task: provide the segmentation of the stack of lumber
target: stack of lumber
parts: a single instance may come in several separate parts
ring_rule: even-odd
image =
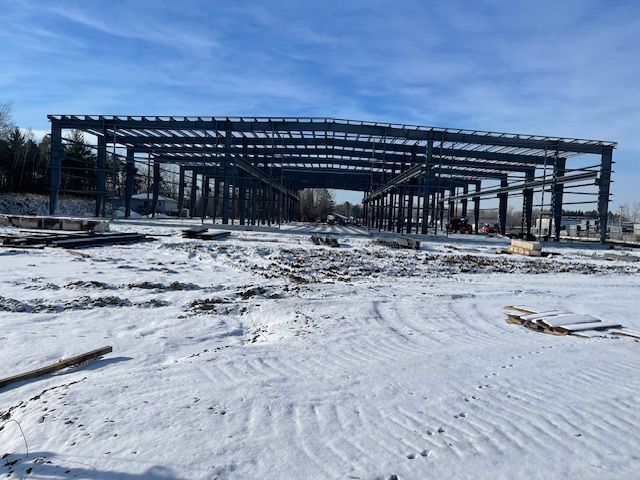
[[[614,322],[607,322],[588,314],[577,314],[560,310],[538,311],[529,307],[519,306],[504,307],[508,314],[507,323],[521,325],[537,332],[558,335],[572,335],[586,338],[610,334],[634,337],[640,339],[640,334],[624,329],[620,323]]]
[[[542,256],[542,246],[540,242],[535,242],[517,239],[512,239],[511,244],[507,249],[508,253],[523,255],[528,256],[534,256],[538,257]]]
[[[316,245],[325,244],[335,248],[340,246],[337,238],[331,236],[325,235],[321,235],[316,233],[311,236],[311,241]]]
[[[197,239],[204,240],[217,240],[224,239],[232,233],[228,231],[223,231],[211,233],[208,233],[208,227],[195,227],[182,231],[183,238]]]
[[[392,239],[388,239],[382,238],[377,239],[377,243],[393,248],[398,248],[413,249],[420,250],[420,241],[409,237],[399,235]]]
[[[137,243],[135,242],[154,240],[145,235],[136,233],[115,232],[111,233],[101,233],[85,232],[87,233],[67,234],[44,234],[21,236],[5,236],[0,239],[0,245],[4,247],[21,248],[33,248],[56,247],[68,249],[72,249],[120,244]]]

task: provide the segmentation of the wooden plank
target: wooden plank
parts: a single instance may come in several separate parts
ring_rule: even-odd
[[[621,336],[625,336],[633,338],[640,339],[640,334],[638,333],[627,331],[614,331],[609,333],[613,334],[611,335]]]
[[[618,323],[603,323],[599,321],[597,322],[582,324],[561,326],[553,327],[553,328],[561,331],[572,332],[576,332],[596,330],[597,331],[610,329],[615,328],[622,328],[622,325]]]
[[[538,313],[533,310],[530,309],[530,307],[516,306],[505,306],[504,309],[507,310],[514,311],[526,314],[533,314]]]
[[[533,321],[535,322],[546,317],[553,317],[557,315],[568,313],[569,312],[563,312],[556,310],[550,310],[552,311],[541,312],[533,314],[523,315],[523,320]]]
[[[112,352],[112,346],[107,346],[76,356],[60,360],[59,362],[43,367],[16,375],[0,379],[0,388],[9,384],[32,378],[41,376],[61,370],[69,367],[75,365],[99,358],[104,355]]]
[[[559,315],[549,315],[541,318],[537,318],[537,323],[542,323],[550,327],[556,327],[572,325],[596,323],[601,322],[601,319],[588,314],[561,314]]]

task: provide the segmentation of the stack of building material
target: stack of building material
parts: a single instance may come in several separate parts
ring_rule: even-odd
[[[33,229],[59,230],[80,231],[105,232],[109,231],[109,219],[85,218],[62,217],[44,216],[12,215],[0,215],[0,225],[12,225],[20,228]]]
[[[508,253],[518,254],[528,256],[535,256],[537,257],[542,256],[542,244],[538,242],[527,241],[518,239],[512,239],[511,244],[507,249]]]
[[[143,234],[119,232],[98,234],[100,233],[86,232],[87,233],[67,234],[45,234],[22,236],[6,236],[0,239],[0,245],[4,247],[21,248],[43,248],[47,246],[71,249],[120,244],[125,244],[153,240]]]
[[[229,231],[221,231],[212,233],[208,233],[208,227],[195,227],[182,231],[183,238],[197,239],[204,240],[217,240],[224,239],[232,233]]]
[[[325,235],[321,235],[317,233],[311,236],[311,241],[316,245],[325,244],[335,248],[340,246],[337,238],[331,236]]]
[[[403,236],[397,236],[393,239],[389,239],[381,238],[377,239],[377,243],[394,248],[398,248],[413,249],[420,250],[420,241],[409,237]]]
[[[588,314],[577,314],[559,310],[537,311],[529,307],[511,306],[505,308],[508,316],[507,323],[517,324],[538,332],[559,335],[571,335],[583,337],[603,336],[607,334],[620,335],[640,338],[640,334],[624,329],[620,323],[614,322],[604,322],[600,319]]]

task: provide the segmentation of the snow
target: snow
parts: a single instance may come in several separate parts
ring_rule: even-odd
[[[111,230],[138,231],[159,236],[157,242],[71,251],[0,249],[0,378],[110,344],[114,353],[82,367],[0,389],[0,415],[19,421],[29,445],[29,457],[17,424],[0,421],[1,474],[20,479],[30,468],[33,478],[140,479],[180,478],[189,479],[324,479],[525,478],[633,478],[640,466],[636,450],[640,440],[640,344],[630,338],[579,338],[540,334],[505,322],[504,305],[515,305],[589,315],[640,331],[639,305],[640,255],[631,249],[618,259],[593,246],[570,245],[544,248],[557,254],[547,259],[494,254],[504,240],[465,236],[424,238],[421,251],[395,250],[376,244],[364,229],[330,229],[340,237],[340,249],[312,245],[302,224],[263,231],[234,231],[229,240],[208,242],[181,238],[176,220],[114,220]],[[0,234],[17,233],[15,229],[3,228]]]

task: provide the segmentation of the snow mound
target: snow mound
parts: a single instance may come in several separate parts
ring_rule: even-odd
[[[16,194],[10,193],[0,195],[0,214],[27,215],[49,215],[49,199],[47,195],[31,194]],[[92,199],[80,198],[59,198],[57,215],[75,217],[92,217],[95,213],[95,203]]]

